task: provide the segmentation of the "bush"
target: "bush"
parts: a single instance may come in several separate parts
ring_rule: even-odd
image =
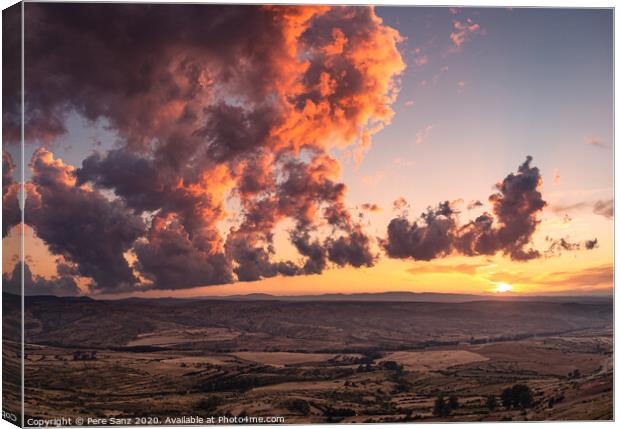
[[[450,395],[449,397],[448,404],[451,410],[454,410],[459,408],[459,404],[458,399],[456,395]]]
[[[491,411],[493,411],[496,409],[497,405],[497,400],[495,396],[496,395],[490,395],[487,397],[486,404],[487,408]]]
[[[433,415],[435,416],[442,417],[446,417],[450,414],[451,410],[449,404],[445,402],[444,396],[440,394],[435,401],[433,411]]]
[[[520,407],[524,409],[532,406],[533,401],[533,397],[531,389],[527,386],[522,384],[516,384],[511,387],[504,389],[501,396],[502,404],[507,408],[516,407]]]

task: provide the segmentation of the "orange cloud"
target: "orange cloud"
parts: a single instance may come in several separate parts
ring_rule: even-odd
[[[474,33],[478,33],[482,30],[479,24],[473,22],[471,18],[467,18],[467,19],[463,21],[455,20],[452,22],[454,30],[450,35],[450,39],[456,48],[460,48],[467,40],[469,40]]]
[[[458,264],[454,265],[434,264],[425,263],[417,264],[413,267],[408,269],[407,272],[414,274],[463,274],[472,276],[476,275],[478,269],[487,266],[486,264]]]
[[[488,276],[489,280],[495,282],[504,282],[509,284],[524,285],[533,285],[537,286],[542,290],[564,290],[597,288],[602,286],[609,287],[613,285],[613,278],[614,270],[612,264],[604,264],[575,270],[565,271],[559,271],[543,274],[530,274],[522,272],[515,273],[504,271],[493,273]]]

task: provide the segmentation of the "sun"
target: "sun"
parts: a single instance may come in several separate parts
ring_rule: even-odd
[[[496,288],[494,290],[495,292],[500,293],[508,292],[512,290],[512,286],[506,283],[502,282],[498,282],[494,284],[496,284]]]

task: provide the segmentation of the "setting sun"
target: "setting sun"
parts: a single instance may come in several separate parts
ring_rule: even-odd
[[[496,287],[494,290],[495,292],[500,293],[508,292],[512,290],[512,286],[506,283],[502,282],[498,282],[497,284],[496,282]]]

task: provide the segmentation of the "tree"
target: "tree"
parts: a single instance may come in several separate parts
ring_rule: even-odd
[[[459,404],[458,399],[456,395],[450,395],[448,400],[449,406],[451,410],[454,410],[459,408]]]
[[[496,395],[490,395],[487,397],[486,404],[487,408],[491,411],[493,411],[496,409],[497,405],[497,400],[495,396]]]
[[[503,390],[501,396],[502,405],[507,409],[512,407],[513,405],[513,395],[512,388],[508,387]]]
[[[521,384],[515,384],[512,388],[513,402],[515,406],[519,406],[524,409],[528,408],[532,405],[533,401],[533,395],[531,390],[528,386]]]
[[[511,387],[504,389],[501,396],[502,403],[506,408],[517,407],[521,407],[523,410],[531,406],[533,402],[533,395],[531,390],[528,386],[521,384],[516,384]]]
[[[447,417],[450,413],[450,409],[449,404],[447,404],[442,394],[440,394],[435,401],[434,405],[433,414],[435,416],[443,417]]]
[[[385,369],[395,371],[402,372],[403,367],[396,362],[394,361],[384,361],[383,364],[383,366]]]

